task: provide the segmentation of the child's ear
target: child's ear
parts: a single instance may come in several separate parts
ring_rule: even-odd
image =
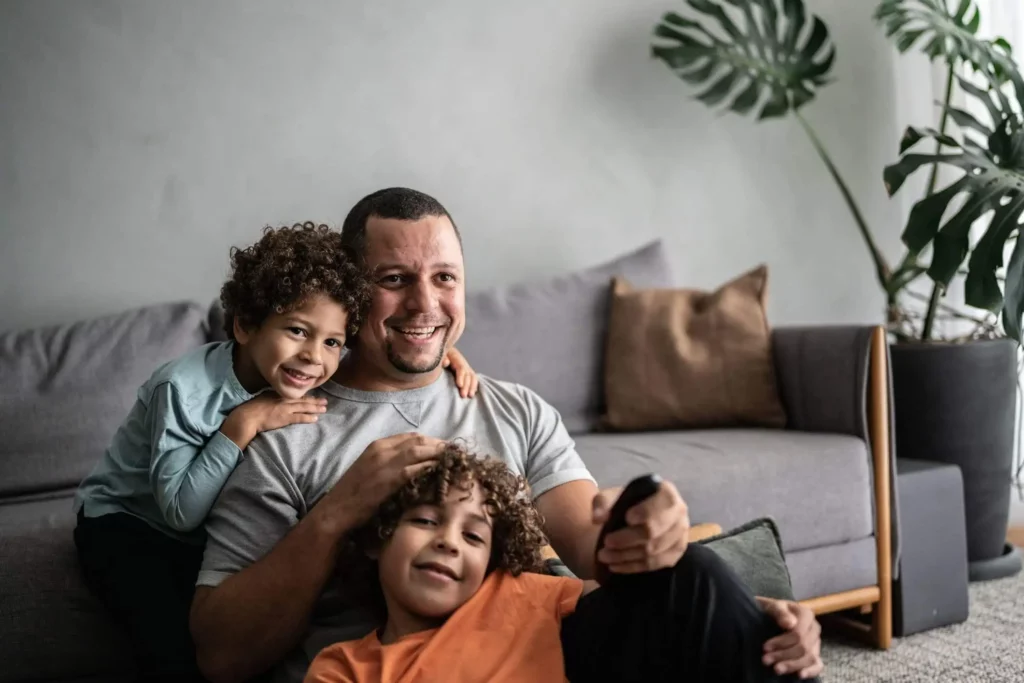
[[[233,334],[237,342],[244,345],[248,343],[250,336],[250,331],[246,330],[241,323],[240,318],[236,315],[233,319]]]

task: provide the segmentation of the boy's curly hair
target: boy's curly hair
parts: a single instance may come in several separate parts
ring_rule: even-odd
[[[543,518],[531,501],[525,479],[509,470],[507,465],[497,458],[476,456],[455,443],[449,443],[440,455],[438,463],[414,478],[384,502],[370,520],[349,534],[341,549],[338,575],[344,595],[353,601],[369,608],[382,618],[386,614],[383,596],[378,577],[378,563],[367,555],[368,551],[378,549],[392,537],[403,514],[419,505],[441,505],[452,489],[468,490],[475,484],[479,484],[485,496],[484,505],[492,519],[491,552],[487,573],[499,569],[516,576],[523,572],[543,572],[545,566],[541,551],[548,542],[542,530]]]
[[[331,230],[328,226],[307,222],[289,227],[265,227],[262,239],[246,249],[231,249],[232,276],[222,287],[220,298],[225,315],[225,330],[229,339],[234,339],[233,321],[236,316],[244,328],[257,328],[272,314],[285,313],[303,304],[310,296],[322,293],[341,304],[348,313],[347,335],[352,338],[365,315],[370,299],[370,284],[365,272],[343,249],[340,232]]]

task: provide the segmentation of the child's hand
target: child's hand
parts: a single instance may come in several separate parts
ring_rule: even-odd
[[[478,376],[468,363],[464,356],[456,348],[451,348],[446,355],[443,361],[443,367],[451,370],[454,374],[456,379],[456,383],[460,390],[460,396],[464,398],[471,398],[476,395],[479,384]]]
[[[236,407],[222,425],[220,431],[243,450],[258,433],[271,430],[298,423],[313,423],[317,421],[318,415],[326,411],[326,399],[309,397],[294,399],[285,399],[273,394],[262,394]]]

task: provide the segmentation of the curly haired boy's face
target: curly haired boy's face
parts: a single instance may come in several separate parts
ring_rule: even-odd
[[[343,306],[326,295],[315,295],[294,310],[281,314],[272,314],[255,330],[244,330],[236,321],[235,336],[241,348],[235,369],[240,381],[247,390],[254,392],[268,385],[283,398],[299,398],[328,380],[338,368],[345,341],[345,333],[348,315]]]
[[[468,600],[483,583],[491,556],[492,520],[483,504],[484,496],[478,484],[467,491],[454,486],[442,506],[424,505],[408,510],[401,518],[391,538],[386,541],[379,554],[379,577],[387,605],[389,622],[393,620],[405,621],[402,629],[429,628],[434,620],[442,621]]]

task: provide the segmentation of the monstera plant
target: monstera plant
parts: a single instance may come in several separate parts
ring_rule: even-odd
[[[950,107],[945,109],[963,131],[961,142],[937,130],[908,128],[900,148],[902,158],[884,170],[885,185],[890,194],[897,192],[909,175],[924,166],[947,165],[963,171],[962,175],[940,191],[932,193],[916,203],[910,214],[903,239],[911,254],[918,254],[928,245],[932,245],[932,259],[927,271],[937,288],[947,287],[966,259],[965,301],[971,306],[1001,312],[1004,326],[1008,334],[1017,340],[1021,339],[1021,319],[1024,314],[1024,242],[1018,239],[1021,218],[1024,213],[1024,119],[1024,82],[1014,70],[1008,76],[1014,96],[1010,97],[995,84],[986,91],[958,76],[959,86],[987,107],[991,121],[988,126],[966,111]],[[990,219],[981,238],[971,247],[970,231],[975,222],[990,213]],[[1005,277],[1005,292],[996,276],[1003,269],[1005,246],[1012,240],[1016,240]],[[934,155],[910,152],[925,138],[934,139],[939,149]],[[943,222],[953,202],[960,199],[960,207]]]
[[[913,214],[904,232],[905,252],[894,268],[883,254],[854,197],[818,135],[802,112],[821,88],[831,84],[830,74],[836,53],[823,19],[808,13],[803,0],[686,0],[687,13],[666,12],[654,29],[653,56],[667,65],[679,78],[699,90],[696,98],[707,105],[762,120],[791,117],[801,126],[838,187],[865,244],[886,301],[891,332],[900,340],[928,340],[948,278],[937,278],[922,323],[916,328],[907,324],[911,318],[901,300],[911,283],[926,273],[933,277],[949,273],[949,261],[959,253],[944,246],[953,234],[937,230],[943,211],[929,213],[942,199],[931,200]],[[973,0],[961,0],[952,8],[943,0],[882,0],[874,15],[901,53],[919,45],[932,60],[942,60],[947,72],[947,84],[938,127],[911,131],[904,145],[928,136],[941,145],[954,141],[947,131],[950,118],[957,123],[968,120],[950,105],[956,83],[970,93],[985,92],[956,75],[966,66],[994,85],[1011,80],[1017,72],[1006,40],[987,40],[976,36],[981,17]],[[992,311],[998,286],[998,260],[978,255],[968,287],[983,288],[984,297],[973,294],[967,303]],[[932,172],[924,197],[934,196],[941,158],[920,162],[916,168],[931,164]],[[1005,324],[1007,332],[1019,340],[1021,312],[1018,308],[1014,322]],[[931,264],[921,261],[930,245],[936,254]],[[936,225],[931,233],[919,225],[931,217]],[[995,252],[994,243],[986,242],[980,249]],[[1016,295],[1008,283],[1008,307]],[[966,253],[952,269],[952,276],[967,257]],[[1004,322],[1014,314],[1004,307]],[[922,237],[939,237],[935,245]]]

